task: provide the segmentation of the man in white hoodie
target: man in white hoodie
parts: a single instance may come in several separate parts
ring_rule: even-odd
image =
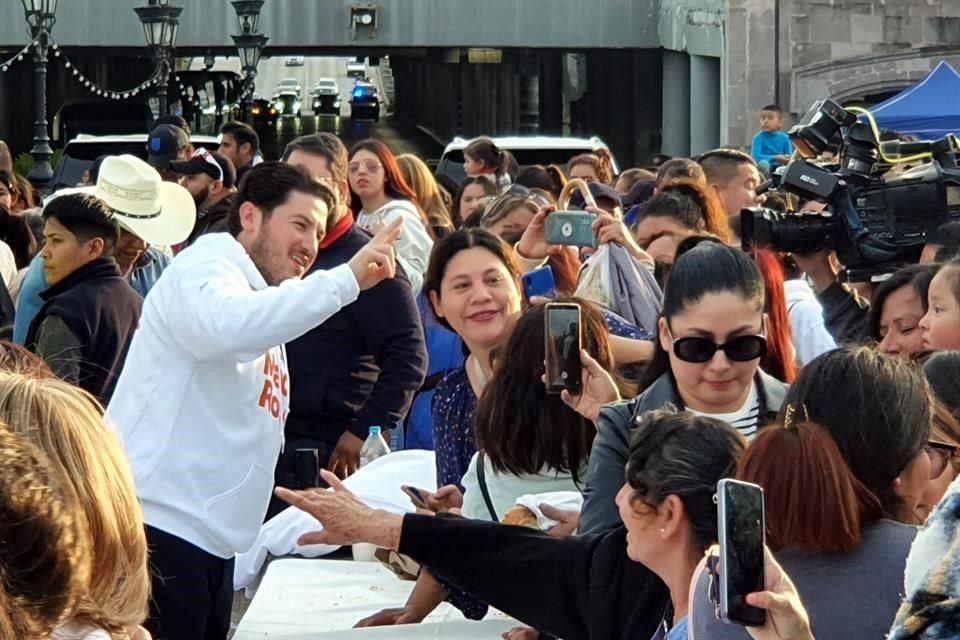
[[[118,429],[131,462],[144,514],[154,576],[149,629],[157,640],[225,640],[231,622],[233,555],[247,550],[256,538],[271,495],[274,468],[282,446],[290,389],[284,344],[315,328],[357,298],[360,292],[395,274],[394,243],[401,232],[398,223],[385,228],[346,264],[303,277],[314,260],[326,226],[326,215],[336,200],[329,188],[293,166],[268,162],[251,169],[228,216],[229,233],[207,234],[177,257],[147,296],[139,325],[106,416]]]

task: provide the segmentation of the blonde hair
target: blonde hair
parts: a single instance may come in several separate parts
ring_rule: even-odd
[[[23,438],[19,437],[5,425],[0,424],[0,535],[2,554],[0,558],[0,638],[45,638],[60,624],[72,615],[90,580],[91,558],[84,518],[73,493],[58,483],[57,475],[41,451]]]
[[[73,622],[101,627],[120,639],[126,637],[126,629],[138,626],[147,617],[150,583],[147,561],[148,552],[141,509],[136,497],[132,473],[118,438],[103,420],[101,406],[90,394],[56,378],[0,372],[0,419],[43,451],[49,459],[51,469],[79,499],[89,532],[92,564],[95,569],[90,578],[86,595],[79,604]]]
[[[417,202],[426,214],[431,226],[453,228],[452,219],[444,201],[437,183],[426,164],[419,158],[412,154],[403,154],[396,157],[397,162],[404,179],[414,192]]]

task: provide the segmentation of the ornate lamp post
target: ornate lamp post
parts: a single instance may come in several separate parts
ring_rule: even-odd
[[[34,162],[28,178],[38,188],[44,188],[54,176],[50,162],[53,152],[50,146],[47,128],[46,65],[50,41],[50,33],[56,21],[57,0],[21,0],[32,40],[36,41],[33,51],[34,69],[35,113],[35,128],[32,148],[30,152]]]
[[[134,8],[143,26],[146,41],[159,69],[158,86],[159,116],[167,115],[167,106],[168,82],[171,71],[172,52],[175,47],[179,26],[179,16],[183,9],[179,7],[169,6],[169,0],[148,0],[148,6]]]
[[[268,41],[268,37],[258,32],[260,13],[265,0],[231,0],[238,18],[241,34],[232,36],[238,51],[240,58],[244,80],[241,90],[242,102],[241,106],[242,112],[246,114],[249,98],[247,94],[252,92],[262,51]]]

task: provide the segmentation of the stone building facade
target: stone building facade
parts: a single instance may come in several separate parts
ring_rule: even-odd
[[[900,90],[921,79],[943,59],[960,69],[960,0],[728,0],[724,46],[726,114],[722,137],[731,145],[747,145],[757,126],[757,109],[774,99],[779,82],[779,104],[795,117],[802,115],[815,100],[829,96],[842,101],[869,101]],[[779,38],[779,66],[775,58],[775,41]]]

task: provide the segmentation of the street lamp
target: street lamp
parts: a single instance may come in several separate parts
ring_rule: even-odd
[[[245,114],[248,101],[247,93],[251,93],[262,51],[269,38],[258,32],[260,13],[265,0],[231,0],[238,18],[241,34],[232,36],[238,51],[244,77],[244,81],[241,90],[242,101],[241,107]]]
[[[50,162],[53,152],[50,146],[47,125],[46,68],[48,60],[47,56],[50,43],[50,33],[56,21],[57,0],[21,0],[31,39],[36,42],[33,48],[35,105],[35,126],[33,146],[30,152],[34,162],[28,177],[32,184],[39,188],[47,187],[53,176],[53,171]]]
[[[167,115],[167,87],[172,65],[170,61],[176,42],[179,26],[179,16],[182,11],[182,7],[173,7],[168,5],[168,0],[149,0],[149,6],[134,8],[142,24],[147,44],[156,62],[159,71],[158,84],[159,116]]]

